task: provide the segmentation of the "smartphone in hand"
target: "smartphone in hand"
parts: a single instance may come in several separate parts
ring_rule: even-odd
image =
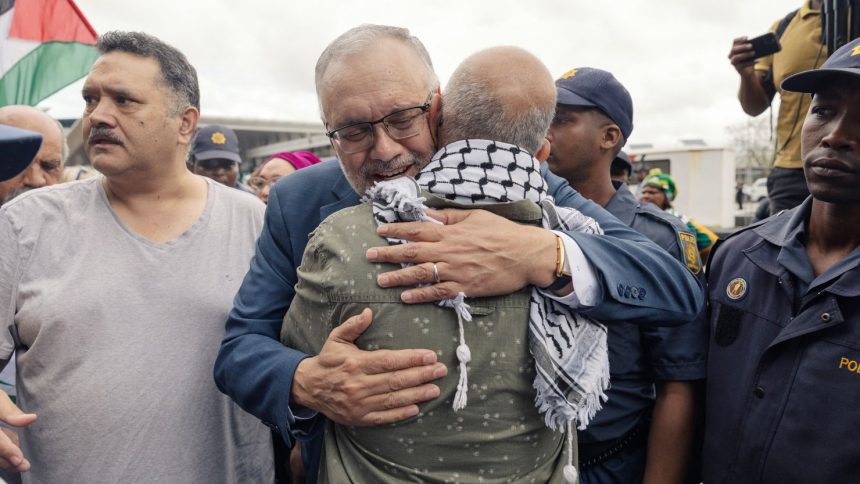
[[[781,50],[781,46],[777,37],[772,31],[763,35],[754,38],[747,41],[750,43],[755,54],[753,58],[756,59],[770,55],[780,51]]]

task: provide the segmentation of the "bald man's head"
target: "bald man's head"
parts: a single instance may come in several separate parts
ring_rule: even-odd
[[[463,139],[487,139],[514,144],[535,153],[540,149],[553,116],[556,102],[556,90],[552,76],[546,67],[537,57],[519,47],[494,47],[477,52],[462,62],[452,75],[443,93],[442,124],[440,131],[440,145]]]
[[[14,105],[0,108],[0,123],[40,133],[43,138],[42,144],[40,149],[30,166],[17,176],[4,182],[0,182],[0,205],[27,190],[60,183],[62,179],[65,157],[68,151],[62,126],[55,120],[43,112],[30,106]]]

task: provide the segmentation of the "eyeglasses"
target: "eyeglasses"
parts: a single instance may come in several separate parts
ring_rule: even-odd
[[[273,178],[269,180],[260,176],[256,176],[248,179],[247,182],[248,187],[256,192],[260,192],[266,187],[272,185],[282,178],[282,176],[278,176]]]
[[[432,95],[431,91],[424,104],[395,111],[375,121],[355,123],[326,132],[327,136],[336,142],[342,151],[347,154],[351,154],[366,151],[374,145],[374,125],[382,123],[389,136],[395,140],[401,140],[417,136],[421,131],[421,124],[414,122],[429,110],[431,103]]]

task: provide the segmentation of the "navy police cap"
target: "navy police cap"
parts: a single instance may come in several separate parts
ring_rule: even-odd
[[[239,145],[237,135],[229,128],[223,125],[211,124],[199,129],[193,143],[192,152],[194,159],[199,161],[213,159],[226,159],[241,163],[241,158],[239,154]]]
[[[5,181],[10,179],[21,173],[31,163],[38,152],[42,142],[42,136],[38,133],[17,128],[5,125],[0,125],[0,181]]]
[[[797,73],[787,78],[781,84],[782,89],[795,92],[814,93],[822,83],[830,81],[833,76],[844,76],[860,78],[860,37],[844,45],[831,55],[820,68]]]
[[[571,106],[594,107],[599,109],[611,119],[620,129],[626,141],[632,132],[633,126],[632,120],[633,114],[632,98],[626,88],[609,72],[595,68],[584,67],[569,70],[556,81],[557,93],[557,104]]]

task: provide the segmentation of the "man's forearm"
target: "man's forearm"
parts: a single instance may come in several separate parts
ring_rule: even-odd
[[[216,360],[214,372],[216,384],[222,392],[228,395],[243,409],[268,424],[277,426],[279,431],[286,435],[290,428],[289,416],[290,390],[294,374],[299,364],[307,355],[294,349],[283,346],[274,335],[264,335],[248,331],[231,339],[229,332],[222,345]]]
[[[741,81],[738,93],[738,99],[745,113],[751,116],[757,116],[766,110],[770,105],[773,94],[768,93],[763,86],[763,80],[764,74],[760,71],[755,71],[748,75],[741,75]]]
[[[536,227],[525,227],[483,210],[446,209],[435,212],[444,225],[413,222],[381,225],[377,230],[381,236],[419,242],[369,248],[366,257],[373,262],[411,263],[411,266],[378,275],[377,282],[382,287],[412,286],[400,295],[405,303],[419,303],[452,298],[461,292],[471,297],[508,294],[530,284],[543,288],[554,281],[557,256],[556,237],[552,232]],[[688,323],[698,315],[704,302],[702,285],[685,266],[649,239],[628,227],[603,209],[571,189],[565,181],[543,169],[557,205],[575,209],[596,221],[604,231],[603,235],[575,231],[565,232],[582,252],[595,281],[589,303],[576,305],[595,319],[670,326]],[[539,242],[529,243],[531,232],[541,238]],[[574,279],[573,289],[575,295],[581,288]]]
[[[523,237],[526,242],[522,245],[535,248],[535,255],[527,280],[529,283],[538,287],[546,287],[552,284],[555,280],[556,266],[560,256],[556,243],[557,237],[552,231],[531,227],[523,227],[523,230],[509,235],[512,237],[517,236]]]
[[[704,302],[704,293],[701,284],[684,265],[648,238],[625,225],[602,208],[571,189],[566,182],[544,169],[544,174],[558,205],[576,209],[597,221],[605,234],[599,235],[573,232],[567,233],[578,245],[597,274],[600,290],[594,307],[585,309],[591,317],[604,321],[622,320],[633,323],[645,323],[667,326],[688,323],[698,315]]]
[[[644,480],[644,484],[664,484],[681,483],[685,478],[691,455],[691,448],[695,424],[695,392],[693,382],[661,382],[657,384],[657,397],[653,412],[648,441],[647,458]]]

